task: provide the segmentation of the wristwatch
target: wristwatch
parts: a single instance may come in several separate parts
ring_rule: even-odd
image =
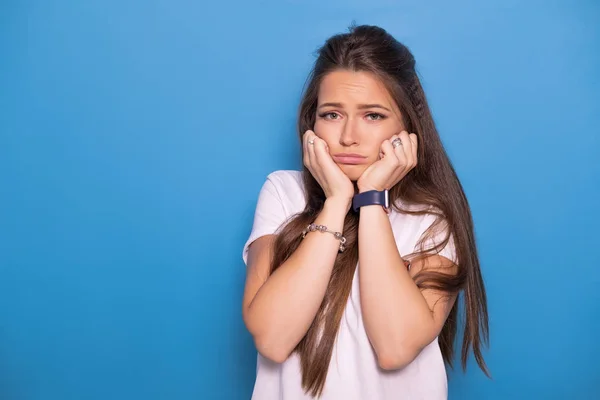
[[[360,207],[370,205],[382,205],[386,212],[389,212],[389,191],[386,189],[382,191],[373,190],[367,191],[354,195],[352,202],[352,206],[354,211],[358,211]]]

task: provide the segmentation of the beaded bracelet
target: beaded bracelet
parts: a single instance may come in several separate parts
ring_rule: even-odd
[[[319,225],[312,223],[306,227],[302,233],[302,238],[304,238],[307,233],[317,231],[331,233],[340,241],[339,252],[343,252],[345,249],[346,238],[342,234],[341,232],[337,232],[329,230],[325,225]]]

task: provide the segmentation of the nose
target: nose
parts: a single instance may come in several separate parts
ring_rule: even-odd
[[[347,119],[347,120],[343,127],[341,132],[339,141],[342,146],[347,147],[358,144],[358,135],[357,128],[355,122],[351,119]]]

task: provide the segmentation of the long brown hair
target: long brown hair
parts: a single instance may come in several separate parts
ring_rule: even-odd
[[[432,288],[450,293],[463,292],[465,319],[461,363],[464,370],[471,347],[479,367],[489,376],[481,351],[481,343],[488,343],[488,319],[485,289],[480,271],[471,212],[462,187],[441,142],[421,84],[415,70],[415,60],[408,48],[396,40],[382,28],[371,26],[352,26],[349,33],[334,35],[318,50],[318,57],[306,85],[299,110],[298,131],[300,138],[306,130],[314,128],[319,86],[325,75],[335,70],[343,69],[373,73],[383,82],[400,109],[405,128],[418,136],[418,164],[390,192],[391,202],[400,199],[402,204],[427,205],[427,210],[402,209],[398,204],[393,205],[397,211],[413,214],[421,214],[432,211],[437,215],[435,224],[419,241],[418,251],[405,257],[413,261],[421,259],[444,247],[452,233],[458,262],[458,273],[454,276],[422,270],[413,278],[420,289]],[[344,234],[347,239],[347,251],[338,254],[324,299],[311,326],[296,348],[301,362],[303,388],[313,396],[319,396],[323,390],[336,337],[351,288],[358,257],[358,215],[351,210],[345,217]],[[271,273],[279,267],[299,246],[302,230],[315,219],[323,207],[325,199],[323,190],[308,170],[304,168],[303,177],[306,199],[306,208],[288,221],[276,238]],[[455,304],[438,338],[445,362],[451,366],[454,352],[453,345],[457,330],[457,305]],[[447,226],[445,239],[434,248],[425,248],[424,244],[440,224]]]

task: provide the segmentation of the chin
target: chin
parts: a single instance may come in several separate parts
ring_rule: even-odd
[[[357,181],[362,174],[366,168],[366,166],[364,165],[356,165],[342,164],[338,164],[340,168],[348,177],[351,181]]]

